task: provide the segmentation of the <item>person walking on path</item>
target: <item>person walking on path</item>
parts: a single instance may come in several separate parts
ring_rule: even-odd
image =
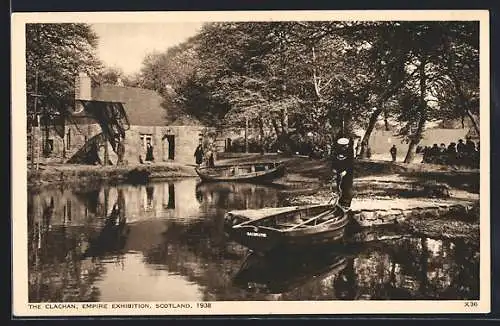
[[[390,153],[392,158],[392,162],[395,162],[396,160],[397,153],[397,149],[395,145],[392,145],[391,149],[390,147]]]

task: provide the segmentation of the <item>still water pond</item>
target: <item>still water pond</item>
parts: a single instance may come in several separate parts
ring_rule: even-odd
[[[247,249],[226,238],[223,229],[223,217],[226,210],[283,206],[287,204],[287,196],[278,188],[259,185],[223,183],[217,184],[199,184],[196,178],[177,181],[161,182],[144,185],[120,185],[81,190],[72,189],[52,189],[30,194],[28,204],[29,302],[122,301],[311,300],[428,299],[479,299],[479,252],[460,242],[439,241],[426,238],[408,237],[355,248],[337,248],[328,252],[291,257],[284,255],[269,260],[249,255]],[[115,205],[120,208],[126,223],[118,234],[105,234],[104,221]]]

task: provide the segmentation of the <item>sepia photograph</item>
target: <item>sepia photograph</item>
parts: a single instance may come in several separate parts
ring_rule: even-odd
[[[13,313],[18,316],[119,315],[170,315],[398,313],[484,313],[490,310],[489,153],[489,27],[487,11],[445,11],[282,12],[30,13],[12,15],[13,237]]]

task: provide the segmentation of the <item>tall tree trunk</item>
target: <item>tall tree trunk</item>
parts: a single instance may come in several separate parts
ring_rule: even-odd
[[[472,124],[478,136],[480,135],[480,129],[472,114],[466,105],[469,102],[466,97],[462,89],[460,81],[455,74],[454,64],[453,66],[455,55],[450,51],[448,68],[451,74],[451,78],[453,82],[456,91],[457,91],[460,102],[460,105],[471,121]],[[445,46],[449,47],[449,44],[445,42]],[[462,119],[462,126],[463,124],[463,117]]]
[[[470,120],[477,134],[480,135],[480,129],[475,119],[470,110],[466,106],[468,102],[462,90],[460,83],[457,78],[454,77],[456,76],[452,76],[452,78],[454,82],[455,88],[458,94],[460,101],[460,105],[463,111],[466,113]]]
[[[426,77],[425,72],[426,58],[422,56],[422,61],[419,68],[420,72],[420,116],[418,120],[417,129],[414,135],[411,135],[411,138],[407,153],[405,158],[404,163],[410,163],[413,161],[415,153],[415,148],[421,140],[423,133],[426,121],[427,105],[425,100],[426,90]]]
[[[271,124],[272,124],[275,131],[276,137],[278,139],[280,138],[281,132],[279,128],[278,124],[275,118],[271,118]]]
[[[281,118],[281,122],[282,128],[284,132],[284,133],[288,134],[289,130],[288,131],[289,126],[288,121],[288,111],[286,107],[285,108],[281,110],[281,114],[282,114]]]
[[[245,133],[244,137],[245,143],[245,153],[247,153],[249,152],[248,135],[248,117],[245,117]]]
[[[407,153],[404,160],[404,163],[411,163],[413,160],[415,156],[415,151],[416,147],[422,138],[423,133],[426,121],[425,112],[421,112],[421,115],[418,121],[417,128],[415,134],[411,136],[411,138]]]
[[[286,153],[291,153],[292,144],[289,136],[288,115],[287,109],[286,108],[282,110],[281,109],[281,113],[278,118],[279,120],[279,126],[281,127],[281,130],[278,135],[277,139],[280,146],[282,150]],[[276,119],[271,120],[276,131],[278,131],[279,128]]]
[[[390,131],[389,123],[388,122],[387,111],[385,110],[383,110],[384,116],[384,121],[385,131]]]
[[[281,115],[280,119],[282,128],[282,143],[285,147],[285,152],[290,152],[291,150],[291,143],[289,131],[288,116],[288,111],[286,107],[285,108],[281,110]]]
[[[264,137],[265,137],[264,132],[264,122],[261,115],[260,117],[259,115],[258,122],[259,126],[260,144],[260,151],[262,156],[265,152],[265,148]]]
[[[474,128],[478,136],[480,135],[480,129],[474,117],[469,109],[465,109],[467,115],[471,121]]]
[[[378,118],[383,111],[385,112],[382,107],[385,102],[391,97],[419,70],[415,69],[413,72],[392,86],[384,92],[373,106],[377,108],[370,117],[368,126],[361,143],[361,148],[360,152],[362,157],[366,157],[366,150],[369,145],[369,139],[373,131]]]
[[[355,135],[354,130],[354,122],[352,117],[352,113],[348,108],[343,114],[342,125],[342,132],[345,136],[352,137],[354,140]]]
[[[366,155],[366,151],[369,144],[369,138],[370,138],[374,128],[379,116],[382,111],[382,108],[378,107],[371,115],[369,121],[367,129],[361,141],[360,157],[365,159]]]

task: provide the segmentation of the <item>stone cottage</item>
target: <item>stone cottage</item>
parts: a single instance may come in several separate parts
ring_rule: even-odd
[[[47,129],[43,126],[35,132],[35,139],[40,138],[38,149],[46,149],[43,155],[39,155],[41,162],[53,161],[68,163],[84,163],[85,154],[92,148],[97,148],[100,162],[116,164],[118,158],[116,150],[104,136],[102,126],[86,111],[86,107],[80,104],[79,100],[118,104],[122,107],[126,115],[124,127],[125,135],[122,142],[124,146],[123,160],[124,164],[132,164],[147,163],[147,147],[149,143],[152,147],[152,158],[151,163],[164,162],[175,162],[185,164],[194,164],[194,152],[200,140],[206,132],[206,128],[194,118],[183,116],[174,116],[163,103],[163,99],[157,92],[146,89],[113,85],[99,85],[93,86],[90,78],[84,74],[80,74],[76,81],[75,97],[76,103],[71,115],[65,123],[64,138],[53,129]]]

